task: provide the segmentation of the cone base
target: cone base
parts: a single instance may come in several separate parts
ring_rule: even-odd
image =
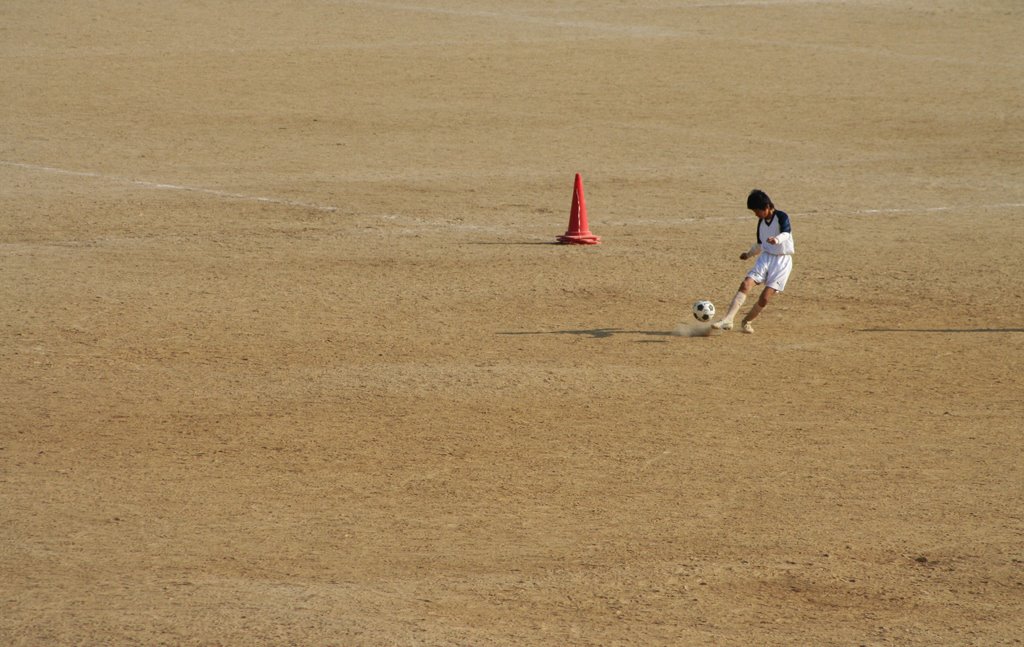
[[[557,243],[562,244],[595,245],[600,243],[600,237],[594,235],[588,232],[576,233],[575,234],[567,233],[557,238]]]

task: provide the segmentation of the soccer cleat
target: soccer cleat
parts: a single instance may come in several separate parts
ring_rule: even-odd
[[[733,329],[733,322],[729,320],[721,320],[712,324],[712,328],[727,331]]]
[[[746,333],[751,334],[755,331],[754,330],[751,324],[747,321],[743,321],[742,326],[742,332]]]

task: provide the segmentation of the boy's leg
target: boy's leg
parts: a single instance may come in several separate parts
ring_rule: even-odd
[[[730,330],[733,325],[733,319],[745,301],[748,293],[755,283],[750,277],[746,277],[741,284],[726,313],[721,320],[712,324],[712,327],[717,329]]]
[[[757,302],[743,320],[742,327],[743,332],[753,333],[753,329],[750,322],[757,317],[770,302],[776,294],[784,289],[792,268],[792,256],[769,256],[766,268],[765,279],[765,287]]]
[[[731,330],[734,318],[740,308],[746,300],[747,294],[740,290],[735,295],[724,317],[719,321],[712,324],[712,327],[718,329]]]
[[[752,320],[756,318],[769,303],[772,297],[777,293],[776,289],[769,287],[765,287],[757,301],[742,321],[742,328],[744,332],[753,332],[752,328],[749,324]]]

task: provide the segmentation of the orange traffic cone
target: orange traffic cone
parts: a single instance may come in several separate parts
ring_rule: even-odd
[[[589,230],[587,219],[585,201],[581,176],[577,173],[575,177],[575,183],[570,214],[570,219],[567,232],[563,235],[558,237],[557,241],[562,244],[580,244],[591,245],[600,243],[600,238],[592,234]]]

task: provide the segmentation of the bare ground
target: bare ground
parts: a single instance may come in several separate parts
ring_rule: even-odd
[[[1024,187],[1024,10],[1011,0],[609,2],[386,1],[46,3],[15,0],[0,7],[0,81],[5,89],[0,161],[0,641],[7,645],[121,644],[230,645],[1015,645],[1024,633],[1024,449],[1022,416]],[[756,334],[674,335],[696,298],[725,307],[748,266],[736,257],[752,242],[754,223],[742,201],[758,185],[792,216],[798,253],[789,289],[757,322]],[[582,172],[595,248],[552,245],[566,229],[574,173]]]

